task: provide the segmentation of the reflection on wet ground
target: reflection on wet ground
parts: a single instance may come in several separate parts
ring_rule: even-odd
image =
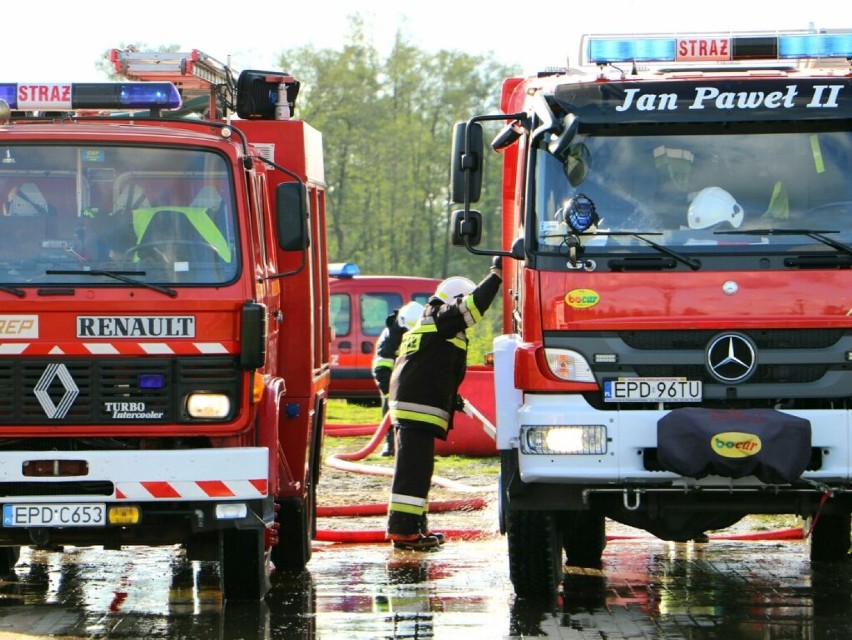
[[[383,638],[514,638],[543,637],[582,640],[594,639],[784,640],[848,638],[852,595],[852,569],[850,562],[820,567],[809,562],[805,541],[712,541],[708,544],[673,544],[651,539],[627,539],[610,542],[601,571],[567,568],[563,592],[555,603],[516,601],[508,577],[504,538],[447,543],[439,552],[424,554],[396,551],[385,545],[321,545],[316,548],[308,570],[297,575],[275,575],[273,589],[264,603],[222,604],[215,564],[186,561],[179,549],[132,549],[106,552],[96,548],[68,548],[64,552],[24,551],[17,569],[17,580],[0,583],[0,639],[50,637],[77,638],[241,638],[248,639]]]

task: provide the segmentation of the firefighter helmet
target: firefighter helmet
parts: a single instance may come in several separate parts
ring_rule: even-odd
[[[398,324],[402,327],[409,330],[414,327],[421,315],[424,308],[423,305],[415,301],[411,301],[402,306],[398,311],[397,320]]]
[[[476,287],[474,282],[464,277],[458,276],[453,276],[442,281],[438,286],[434,295],[444,302],[451,302],[454,298],[471,293]]]
[[[719,187],[708,187],[701,190],[692,201],[688,209],[688,226],[692,229],[705,229],[728,223],[734,228],[739,228],[743,221],[744,213],[743,208],[739,205],[731,194]]]

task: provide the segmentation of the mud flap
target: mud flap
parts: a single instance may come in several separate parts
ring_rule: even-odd
[[[687,477],[700,478],[709,475],[737,478],[753,475],[763,482],[772,484],[793,482],[805,469],[811,457],[811,426],[808,420],[771,409],[722,410],[687,407],[673,410],[657,422],[658,460],[663,468]]]

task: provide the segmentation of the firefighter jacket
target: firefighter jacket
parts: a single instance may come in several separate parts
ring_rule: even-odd
[[[400,325],[398,321],[398,312],[394,311],[386,320],[386,326],[381,333],[377,341],[372,362],[372,375],[382,395],[386,396],[389,392],[389,385],[392,371],[402,339],[408,328]]]
[[[415,427],[432,430],[436,437],[446,439],[457,403],[458,391],[465,374],[468,342],[466,330],[479,321],[496,296],[501,282],[500,276],[492,273],[480,282],[472,293],[454,301],[445,303],[435,296],[428,302],[418,323],[404,337],[390,381],[390,413],[393,422],[405,427]]]

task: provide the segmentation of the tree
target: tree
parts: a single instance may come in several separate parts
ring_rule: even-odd
[[[333,260],[357,262],[364,273],[390,273],[445,277],[452,273],[478,279],[487,270],[488,260],[459,249],[450,249],[447,224],[452,207],[448,194],[450,146],[453,124],[476,113],[496,112],[501,80],[514,71],[493,61],[492,55],[472,55],[455,51],[425,52],[411,45],[399,31],[385,60],[365,38],[363,21],[358,15],[350,17],[350,30],[341,51],[319,50],[309,46],[283,52],[280,65],[301,80],[303,89],[297,115],[315,125],[324,135],[326,176],[329,183],[329,246]],[[499,189],[486,190],[479,207],[485,215],[485,243],[496,246],[500,227],[494,222],[499,206]],[[497,162],[486,166],[487,180],[497,177]]]

